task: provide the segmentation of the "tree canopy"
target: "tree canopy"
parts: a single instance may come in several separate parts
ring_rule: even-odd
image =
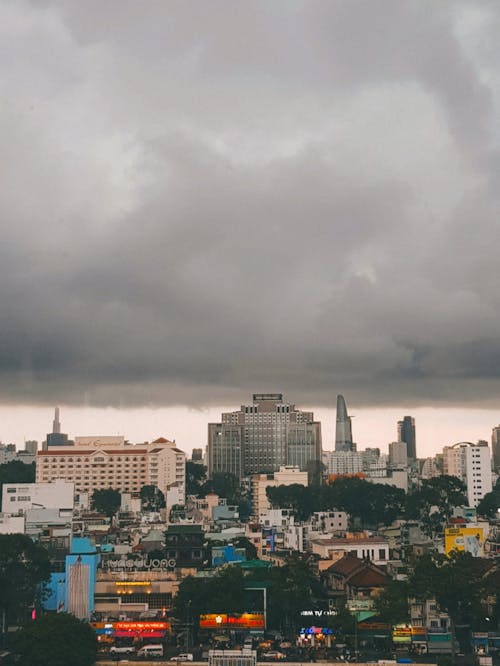
[[[7,463],[0,465],[0,506],[1,508],[2,494],[2,487],[4,483],[34,483],[36,474],[35,469],[35,463],[26,464],[18,460],[14,460]]]
[[[435,598],[440,608],[449,614],[455,625],[468,625],[472,627],[482,626],[485,614],[482,603],[487,595],[487,580],[484,576],[484,561],[480,558],[475,558],[469,553],[453,550],[448,557],[441,554],[433,553],[424,555],[415,562],[413,572],[408,581],[408,588],[410,596],[420,599],[428,599]]]
[[[443,475],[438,477],[423,480],[420,488],[409,494],[406,501],[406,514],[408,518],[415,519],[421,523],[423,531],[431,537],[442,531],[444,523],[449,520],[453,512],[454,507],[467,505],[468,501],[465,494],[466,488],[462,481],[454,476]]]
[[[234,474],[227,472],[216,472],[211,479],[209,479],[202,485],[202,494],[214,493],[222,497],[227,498],[228,504],[239,504],[240,498],[240,486],[238,478]]]
[[[22,534],[12,534],[8,535],[0,535],[0,609],[5,610],[7,621],[11,623],[22,618],[28,607],[34,604],[38,586],[49,578],[50,572],[50,565],[48,552],[43,546],[34,543],[29,537]]]
[[[487,517],[488,518],[500,518],[500,514],[498,513],[500,510],[500,479],[498,479],[496,484],[492,491],[484,496],[479,503],[477,507],[477,511],[478,515]]]
[[[163,492],[155,485],[146,485],[141,488],[140,494],[141,500],[141,506],[144,511],[151,511],[158,512],[161,508],[165,508],[166,504]]]
[[[381,621],[393,625],[405,623],[409,620],[408,589],[407,581],[391,580],[387,586],[375,597],[375,610]]]
[[[88,623],[79,620],[72,615],[64,613],[58,613],[43,616],[36,620],[29,623],[15,635],[13,642],[13,651],[19,658],[19,662],[24,666],[85,666],[91,666],[95,663],[97,655],[97,641],[94,630]]]
[[[299,484],[293,484],[289,486],[269,487],[266,492],[271,504],[275,507],[292,509],[299,520],[305,520],[314,512],[336,509],[347,511],[353,523],[361,527],[376,526],[381,523],[387,525],[403,513],[405,495],[404,491],[393,486],[373,483],[356,477],[341,477],[329,485],[305,487]]]
[[[120,507],[121,503],[121,495],[119,490],[110,488],[108,489],[98,489],[94,490],[91,500],[91,508],[96,511],[103,513],[110,518],[114,516]]]
[[[199,496],[202,491],[203,485],[206,481],[207,469],[204,465],[190,461],[186,461],[186,495],[190,495]]]

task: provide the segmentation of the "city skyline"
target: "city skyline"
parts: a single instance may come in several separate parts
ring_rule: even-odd
[[[205,448],[208,440],[208,423],[218,421],[222,412],[230,412],[238,408],[238,404],[211,407],[203,410],[194,410],[180,407],[120,410],[112,408],[101,409],[89,407],[85,409],[60,405],[60,420],[62,429],[71,437],[82,435],[123,435],[132,442],[152,441],[161,435],[176,441],[178,447],[190,455],[193,448]],[[398,408],[375,409],[357,408],[354,404],[350,409],[350,415],[353,420],[354,438],[360,450],[370,447],[377,447],[387,454],[389,442],[397,441],[397,424],[408,412],[415,418],[417,433],[417,454],[422,458],[440,453],[444,447],[463,441],[475,442],[481,439],[486,440],[491,448],[491,430],[500,424],[499,414],[492,410],[479,410],[406,408],[402,410]],[[33,408],[0,406],[0,440],[4,443],[15,443],[18,449],[22,449],[24,440],[36,439],[40,444],[52,428],[54,406]],[[323,446],[324,451],[335,450],[336,405],[326,408],[302,403],[299,408],[314,411],[315,419],[321,422]]]

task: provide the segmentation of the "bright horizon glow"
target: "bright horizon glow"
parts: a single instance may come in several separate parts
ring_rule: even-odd
[[[162,436],[175,441],[178,447],[190,455],[193,448],[205,449],[207,441],[207,423],[219,422],[221,412],[238,410],[239,405],[234,404],[230,406],[219,406],[196,410],[188,407],[141,408],[121,409],[60,406],[61,431],[72,437],[87,435],[122,435],[128,440],[135,443],[150,441]],[[434,455],[447,445],[462,441],[476,442],[480,438],[491,443],[491,431],[500,421],[497,410],[480,409],[412,407],[400,408],[357,408],[349,403],[346,397],[349,415],[353,417],[353,437],[359,451],[369,447],[379,447],[383,452],[387,452],[389,443],[397,439],[397,421],[406,415],[414,416],[416,424],[417,454],[420,458]],[[54,408],[29,406],[0,406],[0,440],[4,443],[14,443],[20,451],[24,446],[24,441],[34,439],[41,443],[52,428]],[[315,419],[322,422],[323,451],[333,450],[335,439],[335,408],[296,405],[298,409],[314,411]]]

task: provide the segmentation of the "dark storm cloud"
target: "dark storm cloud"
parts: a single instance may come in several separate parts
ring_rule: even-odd
[[[339,389],[361,404],[487,401],[500,386],[499,375],[498,203],[495,187],[498,137],[498,77],[494,6],[471,3],[374,2],[89,2],[36,2],[2,6],[0,13],[3,43],[0,210],[2,220],[0,370],[3,399],[125,405],[236,401],[251,390],[284,390],[309,403],[329,402]]]

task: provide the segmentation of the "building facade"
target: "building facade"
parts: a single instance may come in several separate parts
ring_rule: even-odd
[[[398,442],[405,442],[407,446],[407,458],[411,460],[415,460],[417,456],[416,453],[416,436],[415,419],[410,416],[404,416],[402,420],[397,423]]]
[[[176,487],[181,489],[183,498],[185,494],[185,455],[174,443],[163,438],[141,445],[132,445],[124,442],[122,438],[114,438],[118,441],[109,441],[113,438],[76,438],[74,447],[55,447],[37,453],[36,475],[37,483],[48,483],[61,479],[74,483],[75,492],[92,494],[94,490],[111,488],[126,492],[139,492],[144,485],[156,485],[166,496],[169,488]]]
[[[322,444],[321,437],[321,423],[314,421],[314,413],[297,410],[294,405],[285,401],[282,394],[254,394],[251,405],[242,405],[239,411],[222,414],[221,423],[209,424],[208,430],[207,462],[209,477],[218,472],[229,472],[240,478],[247,475],[276,472],[283,465],[297,466],[302,471],[306,471],[310,462],[321,461]]]
[[[491,441],[492,445],[492,466],[495,471],[500,472],[500,426],[496,426],[498,427],[493,428]]]
[[[352,426],[351,419],[348,415],[347,409],[344,397],[338,394],[337,399],[336,426],[335,445],[335,451],[355,451],[352,434]]]
[[[444,474],[458,477],[466,484],[469,506],[476,507],[484,496],[492,490],[491,458],[487,442],[481,441],[476,444],[468,442],[461,442],[443,449],[443,470]]]

